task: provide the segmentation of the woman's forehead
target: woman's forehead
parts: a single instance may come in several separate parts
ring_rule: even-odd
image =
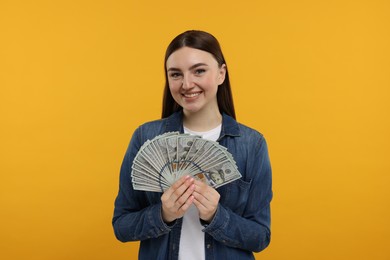
[[[181,67],[192,66],[193,64],[204,63],[208,65],[218,64],[216,60],[211,53],[201,50],[193,48],[187,47],[183,47],[175,51],[168,57],[167,62],[167,68],[171,67]]]

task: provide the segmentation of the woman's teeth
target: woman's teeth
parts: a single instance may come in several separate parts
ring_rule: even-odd
[[[190,93],[184,94],[184,96],[189,98],[197,96],[201,93],[199,92],[197,93]]]

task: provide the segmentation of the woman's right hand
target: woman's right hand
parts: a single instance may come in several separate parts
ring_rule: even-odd
[[[192,177],[188,176],[184,176],[177,181],[167,190],[163,194],[161,198],[162,204],[162,216],[163,220],[167,223],[172,222],[178,218],[181,218],[191,205],[193,203],[194,197],[192,194],[195,188],[194,181]]]

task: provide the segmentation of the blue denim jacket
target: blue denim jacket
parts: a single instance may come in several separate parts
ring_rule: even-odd
[[[260,133],[237,122],[231,117],[223,114],[221,134],[218,141],[221,145],[225,146],[235,159],[242,178],[218,188],[220,199],[215,218],[204,228],[205,236],[205,253],[206,259],[254,259],[253,252],[258,252],[267,247],[270,242],[270,202],[272,198],[272,186],[271,170],[266,141]],[[123,242],[140,240],[139,259],[178,259],[179,244],[181,231],[182,219],[178,219],[173,223],[167,224],[162,220],[161,209],[161,197],[162,193],[133,190],[130,173],[133,160],[142,144],[148,139],[152,139],[156,136],[168,131],[179,131],[183,133],[182,114],[181,110],[167,118],[146,123],[136,129],[124,158],[121,169],[119,191],[116,199],[113,220],[114,231],[117,238]]]

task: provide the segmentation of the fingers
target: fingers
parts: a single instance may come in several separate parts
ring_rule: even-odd
[[[194,200],[194,196],[192,195],[191,194],[185,202],[178,210],[179,215],[182,216],[185,214],[185,213],[189,208],[192,204]]]
[[[198,209],[199,210],[200,218],[206,221],[211,221],[214,216],[217,209],[220,197],[219,193],[213,188],[199,181],[195,181],[194,183],[195,185],[195,189],[193,193],[194,200],[193,202]]]
[[[220,195],[215,189],[200,181],[194,179],[189,176],[185,176],[180,179],[169,188],[161,197],[162,205],[162,217],[165,222],[171,222],[178,218],[182,217],[191,205],[193,202],[199,211],[200,218],[206,221],[211,221],[214,216],[218,206]]]
[[[194,181],[195,187],[195,189],[194,194],[198,194],[198,199],[199,199],[206,204],[215,202],[216,200],[219,201],[219,197],[220,197],[219,193],[212,187],[200,181],[196,180]]]
[[[184,176],[177,181],[166,191],[165,192],[163,195],[163,197],[165,197],[170,198],[175,191],[189,179],[190,179],[190,176]]]
[[[190,189],[194,182],[194,179],[189,177],[190,176],[185,176],[183,181],[181,180],[182,178],[172,186],[172,191],[173,189],[171,196],[172,201],[176,202],[180,205],[184,204],[187,199],[192,192],[194,187],[192,187],[192,190]]]
[[[161,198],[162,204],[162,212],[163,220],[167,222],[171,222],[178,218],[182,217],[187,210],[193,202],[193,198],[192,194],[195,188],[194,181],[194,179],[189,177],[190,176],[185,176],[180,179],[175,183],[163,194]]]

